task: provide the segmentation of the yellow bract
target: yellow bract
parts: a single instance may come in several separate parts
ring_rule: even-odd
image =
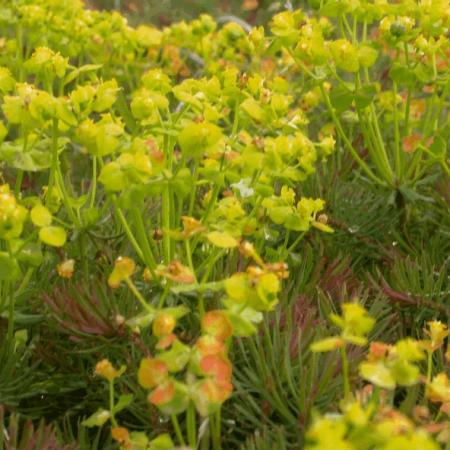
[[[119,287],[120,283],[126,279],[132,276],[135,271],[136,267],[135,262],[131,258],[127,257],[118,257],[115,262],[114,268],[108,279],[108,283],[110,287],[115,288]]]

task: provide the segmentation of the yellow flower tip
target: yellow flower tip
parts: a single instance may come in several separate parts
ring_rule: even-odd
[[[95,370],[95,374],[104,378],[109,381],[113,381],[116,378],[120,376],[125,372],[126,368],[124,365],[120,369],[116,370],[108,359],[103,359],[96,364]]]
[[[431,401],[437,403],[441,403],[445,404],[450,403],[450,381],[448,377],[445,373],[440,373],[435,376],[431,382],[427,384],[426,389],[426,397]]]
[[[122,445],[125,450],[128,450],[132,448],[132,444],[130,438],[129,430],[123,427],[113,427],[111,430],[111,434],[112,438],[120,444]]]
[[[194,218],[189,216],[183,216],[181,217],[183,224],[183,235],[185,238],[189,238],[198,233],[202,232],[206,230],[206,227],[203,226],[201,222]]]
[[[143,273],[143,277],[144,281],[149,282],[151,282],[153,278],[150,270],[148,269],[150,268],[145,268]]]
[[[119,314],[118,313],[115,317],[115,321],[118,326],[120,326],[124,325],[126,320],[125,317]]]
[[[283,262],[278,262],[280,263],[276,263],[266,264],[265,266],[266,270],[275,274],[280,280],[289,278],[289,273],[288,266],[287,264]]]
[[[162,337],[170,335],[173,331],[176,325],[176,319],[172,315],[165,313],[159,313],[156,317],[153,322],[152,327],[153,334],[157,337]]]
[[[57,271],[58,275],[62,278],[66,278],[70,279],[73,275],[75,268],[75,260],[73,259],[68,259],[57,265]]]
[[[345,340],[339,337],[330,337],[318,341],[312,344],[310,348],[312,352],[316,353],[319,352],[327,352],[332,351],[345,346]]]
[[[262,267],[266,266],[263,260],[257,252],[253,244],[247,241],[243,241],[239,243],[239,250],[243,256],[248,257],[246,258],[251,258],[258,264]]]
[[[190,284],[195,282],[195,277],[189,268],[185,266],[180,262],[175,260],[171,262],[167,267],[162,265],[157,267],[156,272],[157,275],[171,280],[179,283]]]
[[[324,216],[325,216],[326,219],[324,220],[327,220],[327,216],[325,214],[321,214],[323,215],[319,216],[319,220],[315,221],[312,222],[312,226],[321,231],[329,233],[334,233],[334,229],[327,225],[326,222],[320,221],[320,218]]]
[[[108,279],[108,284],[111,288],[115,288],[119,287],[120,283],[126,279],[132,276],[136,269],[136,264],[132,259],[128,257],[123,257],[121,256],[116,259],[114,268],[110,275]]]
[[[254,258],[255,255],[257,255],[257,253],[254,247],[250,242],[246,241],[242,241],[239,246],[239,249],[240,251],[245,257],[250,258]]]
[[[426,342],[430,345],[429,346],[431,351],[435,351],[442,346],[446,337],[450,335],[450,331],[446,325],[439,321],[431,321],[427,323],[428,329],[425,330],[425,333],[429,336],[430,340]]]

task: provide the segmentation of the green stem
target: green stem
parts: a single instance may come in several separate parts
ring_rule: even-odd
[[[79,239],[79,244],[81,261],[82,269],[84,276],[85,280],[89,280],[89,272],[87,255],[86,246],[86,236],[85,232],[81,231]]]
[[[221,450],[221,409],[220,409],[210,416],[211,430],[212,438],[213,450]]]
[[[79,219],[75,214],[72,207],[70,198],[65,187],[65,184],[58,164],[57,163],[56,174],[56,183],[58,188],[62,195],[64,205],[67,212],[71,220],[76,228],[81,229],[82,227],[81,221]]]
[[[47,190],[46,205],[48,205],[50,200],[52,196],[52,192],[55,185],[58,163],[58,120],[53,118],[52,129],[52,157],[48,185]]]
[[[151,307],[145,300],[132,281],[129,277],[126,277],[124,281],[125,281],[128,286],[140,303],[144,309],[148,312],[152,314],[154,313],[154,308]]]
[[[175,414],[172,414],[171,417],[172,424],[176,435],[180,445],[184,447],[186,446],[181,430],[179,422]]]
[[[432,378],[432,370],[433,364],[432,357],[433,353],[432,351],[428,351],[427,354],[427,383],[430,383]]]
[[[23,52],[23,27],[19,20],[18,22],[16,32],[16,37],[17,45],[16,49],[17,69],[17,80],[21,82],[24,80],[24,75]]]
[[[394,121],[394,137],[395,159],[395,164],[396,176],[399,183],[402,178],[403,172],[402,159],[400,143],[400,137],[398,116],[398,112],[396,103],[397,91],[397,86],[396,82],[393,82],[394,113],[393,115]]]
[[[15,302],[14,287],[13,282],[6,282],[4,288],[5,286],[5,297],[9,295],[8,312],[8,317],[7,338],[7,342],[13,349],[14,327],[14,323],[15,319],[14,315],[15,309]],[[10,257],[13,258],[13,255],[11,245],[9,241],[6,242],[8,252]]]
[[[170,209],[171,211],[170,202],[170,189],[168,183],[166,183],[162,195],[162,216],[163,238],[163,246],[164,260],[166,265],[170,263],[171,259],[171,241],[169,233],[170,227]]]
[[[130,241],[130,242],[139,258],[145,263],[146,260],[142,251],[132,232],[130,227],[122,211],[118,205],[115,196],[112,199],[116,214],[124,229],[125,233]]]
[[[114,381],[110,379],[109,384],[109,406],[111,418],[111,422],[114,427],[117,427],[117,422],[115,418],[114,411]]]
[[[20,169],[19,169],[17,174],[14,192],[16,198],[19,198],[20,193],[24,176],[24,171]]]
[[[198,163],[197,160],[193,169],[193,175],[192,173],[193,179],[192,184],[192,188],[190,196],[189,203],[188,216],[192,216],[195,204],[196,195],[197,191],[197,183],[199,175],[198,167]]]
[[[192,257],[192,252],[189,239],[187,238],[185,241],[185,246],[186,256],[188,261],[188,265],[195,278],[196,281],[194,282],[197,282],[197,279],[195,274],[195,270]]]
[[[322,84],[321,83],[320,89],[330,114],[336,127],[338,133],[343,142],[354,158],[369,178],[373,181],[383,186],[385,185],[385,182],[376,176],[358,154],[349,140],[344,131],[339,119],[337,117],[335,112],[333,108],[329,97],[327,93]]]
[[[390,163],[389,164],[389,159],[387,155],[385,146],[381,132],[376,112],[373,103],[370,107],[372,118],[371,123],[373,124],[375,132],[376,142],[378,143],[378,147],[381,161],[383,162],[384,172],[385,179],[391,184],[393,184],[393,175]]]
[[[13,347],[14,336],[15,308],[15,298],[14,291],[12,282],[6,285],[6,291],[9,292],[8,316],[7,339],[8,344]]]
[[[28,268],[26,273],[22,280],[21,284],[19,286],[16,290],[15,295],[17,298],[20,294],[24,293],[23,292],[29,284],[30,281],[33,273],[34,272],[34,268]]]
[[[303,232],[297,237],[291,246],[288,247],[287,250],[288,253],[294,250],[301,241],[305,235],[307,233]]]
[[[349,399],[350,391],[349,370],[347,354],[345,346],[340,349],[342,363],[343,375],[344,397],[345,402]]]
[[[191,448],[195,449],[197,445],[197,441],[196,418],[196,414],[195,407],[192,401],[191,401],[188,406],[186,418],[187,425],[188,443]]]
[[[154,270],[157,264],[150,245],[145,228],[141,212],[138,208],[132,208],[131,212],[135,226],[136,233],[137,239],[142,249],[146,264],[149,268],[151,272],[154,279],[156,279],[156,275],[154,274]]]
[[[198,301],[198,309],[200,320],[202,320],[205,314],[205,307],[204,294],[203,292],[199,292]]]
[[[92,170],[92,187],[90,201],[90,208],[93,208],[95,205],[96,194],[97,188],[97,160],[96,156],[93,157]]]
[[[16,198],[20,198],[19,197],[21,191],[24,175],[24,171],[20,169],[19,169],[17,174],[14,193],[15,193]],[[28,134],[25,130],[24,132],[23,139],[23,143],[22,150],[24,154],[27,151],[28,141]]]

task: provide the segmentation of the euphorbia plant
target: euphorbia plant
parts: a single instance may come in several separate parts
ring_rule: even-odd
[[[332,416],[316,416],[306,436],[308,449],[321,449],[333,444],[346,449],[367,449],[375,447],[380,449],[409,448],[440,449],[439,442],[448,447],[450,433],[449,420],[450,383],[446,371],[434,375],[432,356],[428,358],[426,376],[422,376],[420,363],[425,359],[425,349],[431,356],[434,351],[439,351],[443,357],[444,340],[449,334],[448,326],[438,321],[430,321],[425,332],[431,339],[422,341],[409,338],[402,339],[393,344],[388,344],[381,342],[371,342],[366,359],[359,364],[359,372],[362,378],[370,383],[358,391],[352,392],[349,380],[348,363],[345,354],[345,344],[364,346],[368,342],[365,336],[374,324],[375,320],[369,316],[363,307],[355,303],[345,303],[343,307],[343,316],[332,315],[331,319],[342,330],[341,337],[330,337],[314,343],[311,347],[312,352],[332,351],[337,348],[344,349],[342,369],[342,375],[344,379],[344,397],[340,405],[341,412]],[[410,389],[399,410],[395,409],[394,392],[399,385]],[[412,406],[410,399],[416,397],[418,385],[424,394],[420,405]],[[436,440],[431,437],[434,433]],[[435,420],[431,417],[435,413]]]
[[[427,179],[438,162],[447,173],[446,146],[449,128],[444,125],[448,92],[448,42],[443,38],[448,26],[448,11],[443,3],[311,2],[314,11],[285,11],[273,17],[269,32],[260,27],[247,30],[237,22],[220,26],[208,15],[160,29],[145,25],[134,28],[119,14],[85,9],[79,1],[17,0],[1,3],[0,22],[4,36],[0,41],[0,159],[6,179],[13,182],[0,188],[0,312],[7,315],[9,342],[14,332],[15,301],[42,260],[41,243],[47,246],[45,266],[68,282],[81,266],[84,283],[108,284],[111,303],[131,292],[137,302],[115,318],[120,325],[120,342],[143,340],[128,356],[126,375],[101,355],[95,373],[108,382],[108,406],[85,421],[86,426],[110,423],[112,438],[124,448],[173,448],[172,439],[165,434],[155,439],[120,425],[122,410],[131,405],[130,386],[148,397],[148,409],[168,417],[179,445],[222,447],[222,405],[234,395],[231,345],[234,339],[255,335],[264,315],[274,311],[286,293],[291,270],[286,261],[297,261],[306,233],[331,232],[324,200],[305,195],[308,178],[331,157],[339,163],[342,148],[349,150],[370,182],[412,195],[411,187]],[[397,445],[414,442],[433,448],[427,435],[409,425],[404,437],[385,429],[392,410],[382,410],[376,426],[371,421],[379,389],[369,400],[351,402],[353,376],[347,350],[352,346],[364,347],[375,322],[358,303],[344,304],[342,316],[330,316],[340,334],[314,344],[313,351],[341,350],[344,399],[343,418],[330,424],[326,420],[312,426],[311,438],[319,441],[325,429],[348,449],[352,431],[377,433]],[[364,379],[385,390],[426,382],[425,395],[434,403],[448,405],[448,379],[434,369],[443,365],[442,346],[448,332],[443,324],[430,323],[427,341],[401,340],[395,344],[373,343],[359,371]],[[127,394],[116,396],[116,389],[126,377],[139,383],[126,384]],[[419,375],[427,360],[426,381]]]
[[[39,241],[52,247],[62,247],[66,240],[66,231],[62,226],[52,226],[52,215],[47,209],[32,198],[27,199],[28,205],[34,205],[29,212],[18,200],[8,185],[0,185],[0,277],[1,294],[0,299],[0,314],[6,314],[8,321],[7,342],[12,345],[13,341],[16,297],[26,289],[34,269],[41,264],[43,257]],[[38,233],[28,225],[29,217],[34,226],[40,229]]]
[[[279,13],[272,19],[273,47],[282,50],[308,81],[311,88],[320,90],[323,103],[334,126],[336,135],[343,148],[350,152],[366,177],[377,184],[399,190],[405,197],[412,196],[410,191],[425,175],[429,166],[438,163],[448,176],[449,169],[446,153],[448,141],[448,130],[445,106],[448,95],[448,58],[449,46],[446,32],[449,23],[448,6],[442,1],[403,2],[391,3],[312,1],[312,15],[301,11]],[[317,101],[312,105],[317,111]]]

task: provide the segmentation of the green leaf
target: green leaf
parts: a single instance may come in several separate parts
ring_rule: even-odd
[[[20,274],[20,270],[16,260],[9,255],[8,253],[4,252],[0,252],[0,281],[13,281],[17,279]]]
[[[66,241],[67,236],[65,231],[62,227],[56,226],[47,226],[40,229],[39,233],[39,237],[41,241],[48,245],[56,247],[60,247],[64,245]]]
[[[447,142],[440,136],[435,136],[432,143],[429,148],[430,151],[433,155],[434,156],[439,159],[445,160],[447,151]]]
[[[435,79],[432,67],[429,65],[420,63],[414,68],[413,73],[417,76],[418,80],[425,84],[432,83]]]
[[[148,444],[149,442],[147,436],[142,432],[131,432],[130,435],[130,439],[132,446],[131,450],[148,450]]]
[[[361,87],[361,88],[356,91],[354,100],[357,107],[362,109],[370,105],[378,91],[377,84],[371,83]]]
[[[250,289],[247,275],[243,273],[236,273],[229,278],[224,281],[224,285],[228,296],[234,300],[241,302],[245,302],[249,294]]]
[[[246,308],[245,310],[239,313],[231,310],[225,312],[230,321],[232,325],[233,329],[233,335],[243,337],[247,337],[252,335],[256,333],[257,329],[256,324],[262,320],[262,314],[257,312],[250,308]],[[247,309],[248,310],[257,315],[255,316],[247,313]]]
[[[149,449],[147,450],[170,450],[174,448],[175,446],[169,434],[163,434],[154,439],[150,442]]]
[[[391,368],[390,366],[392,376],[393,376],[397,383],[403,386],[411,386],[419,382],[420,375],[420,371],[418,367],[414,365],[403,359],[398,359],[392,363]]]
[[[127,395],[121,395],[118,400],[113,409],[114,414],[116,414],[121,411],[127,407],[131,404],[134,397],[131,393]]]
[[[102,169],[99,176],[99,182],[103,184],[106,190],[110,192],[119,192],[125,189],[127,185],[127,178],[125,173],[118,162],[112,161],[105,165]]]
[[[8,134],[8,130],[4,124],[4,123],[0,121],[0,143],[2,143],[7,135]]]
[[[154,319],[155,315],[155,313],[145,313],[131,318],[126,321],[126,325],[132,328],[136,327],[143,328],[147,327],[151,325]]]
[[[371,47],[367,45],[362,45],[358,50],[358,59],[361,66],[366,67],[370,67],[375,63],[378,56],[378,51],[372,47]]]
[[[110,419],[111,415],[109,411],[104,409],[99,409],[87,419],[82,422],[82,425],[88,427],[102,426],[104,424]]]
[[[382,361],[377,362],[365,362],[360,365],[360,373],[363,378],[369,381],[377,386],[387,389],[394,389],[396,384],[394,379],[389,369],[385,365]]]
[[[66,85],[73,81],[80,75],[83,73],[87,73],[90,72],[95,71],[101,68],[103,66],[100,64],[87,64],[73,70],[73,71],[66,75],[63,81],[63,85]]]
[[[406,66],[399,63],[394,63],[389,71],[389,75],[391,79],[399,85],[411,86],[415,83],[416,77],[413,71],[406,67]]]
[[[13,90],[15,86],[15,82],[16,83],[14,79],[11,75],[11,73],[8,69],[4,67],[0,67],[0,90],[2,93],[6,93]]]
[[[172,177],[169,181],[170,186],[172,187],[175,193],[179,198],[183,198],[190,194],[192,187],[192,178],[191,173],[187,167],[184,167],[177,172],[175,176]]]
[[[206,235],[207,239],[214,245],[220,248],[234,248],[238,246],[238,241],[234,237],[229,234],[225,232],[213,231]]]
[[[57,118],[66,123],[67,125],[75,127],[78,123],[77,119],[70,106],[69,102],[64,100],[65,99],[59,99],[58,103],[56,105],[56,112]]]
[[[259,102],[251,98],[248,98],[241,103],[241,109],[245,111],[251,118],[261,123],[264,119],[265,113],[264,115],[264,110],[261,106]]]
[[[178,372],[184,368],[188,362],[190,357],[190,348],[182,343],[178,340],[175,340],[170,350],[163,352],[158,355],[158,359],[159,359],[166,363],[168,367],[170,372]]]
[[[220,142],[224,137],[220,128],[213,124],[204,122],[202,123],[193,123],[184,128],[179,135],[178,140],[183,154],[189,157],[199,157],[211,150],[216,150]]]
[[[324,6],[320,9],[319,14],[322,16],[333,17],[337,17],[341,16],[345,14],[351,10],[351,2],[345,2],[338,0],[331,0],[326,2]]]
[[[31,242],[26,244],[22,247],[17,255],[18,261],[26,263],[32,266],[37,267],[42,263],[43,257],[41,249],[41,245],[38,243],[33,243]]]
[[[330,100],[333,106],[337,112],[342,112],[350,108],[352,104],[354,96],[352,92],[348,89],[347,89],[342,86],[338,86],[330,92]]]
[[[7,165],[16,169],[33,172],[40,171],[50,168],[51,164],[51,153],[49,150],[51,147],[51,143],[50,139],[42,139],[28,148],[26,152],[23,151],[24,143],[20,140],[13,142],[5,142],[0,145],[0,161],[4,161]],[[60,153],[69,140],[64,138],[60,138],[58,141],[58,150]]]
[[[50,225],[52,221],[52,215],[48,209],[44,206],[40,204],[39,204],[32,208],[30,215],[30,217],[34,225],[38,227],[45,227]]]

